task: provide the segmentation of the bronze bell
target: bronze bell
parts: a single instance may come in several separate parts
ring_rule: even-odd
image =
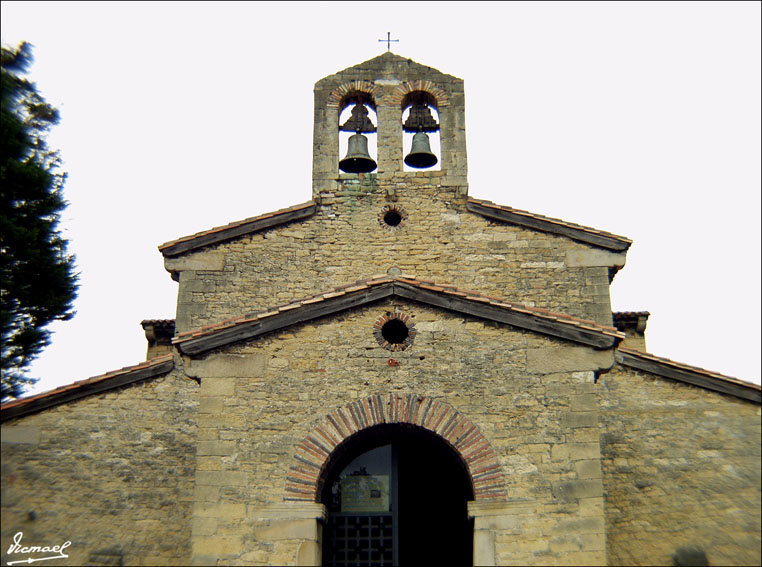
[[[349,138],[347,154],[339,163],[339,168],[343,171],[349,173],[367,173],[373,171],[377,166],[376,162],[370,157],[368,150],[368,141],[366,137],[360,133],[356,133]]]
[[[426,168],[434,166],[438,160],[435,154],[431,152],[428,135],[424,132],[420,131],[414,134],[410,153],[405,157],[404,161],[409,167],[416,168]]]

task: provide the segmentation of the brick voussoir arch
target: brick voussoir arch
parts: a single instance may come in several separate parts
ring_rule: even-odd
[[[435,98],[436,102],[436,108],[438,109],[449,105],[449,97],[446,91],[441,88],[435,83],[429,80],[416,80],[403,83],[394,89],[389,98],[389,104],[396,105],[401,105],[406,96],[413,92],[420,91],[427,92]]]
[[[489,442],[473,422],[450,405],[436,399],[410,394],[375,395],[352,402],[327,414],[297,446],[286,480],[283,500],[316,502],[319,498],[320,478],[333,452],[340,444],[359,431],[380,424],[408,424],[421,427],[439,436],[455,449],[468,468],[476,500],[506,498],[505,479],[496,454]]]
[[[369,95],[375,102],[379,90],[374,83],[366,80],[354,80],[343,84],[331,91],[327,99],[327,106],[338,108],[347,96],[353,93],[363,93]]]

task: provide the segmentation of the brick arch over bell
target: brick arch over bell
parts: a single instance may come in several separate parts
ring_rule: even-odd
[[[505,498],[505,479],[495,451],[479,429],[472,421],[448,404],[431,398],[410,394],[405,395],[391,393],[387,395],[377,395],[358,400],[327,414],[298,445],[286,480],[284,500],[317,502],[319,498],[321,478],[327,466],[332,453],[340,444],[359,431],[381,424],[407,424],[420,427],[440,437],[454,449],[468,469],[476,500]]]
[[[353,93],[363,93],[369,95],[371,99],[376,100],[378,92],[376,85],[366,80],[354,80],[341,85],[332,91],[327,98],[327,106],[338,108],[347,96]]]
[[[403,101],[408,94],[419,91],[423,91],[433,96],[436,101],[436,109],[449,105],[449,98],[446,92],[430,80],[416,80],[403,83],[395,88],[389,99],[389,103],[393,105],[402,105]]]

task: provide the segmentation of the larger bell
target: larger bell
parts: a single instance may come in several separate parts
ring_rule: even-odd
[[[418,132],[414,134],[410,153],[404,159],[405,164],[413,168],[426,168],[434,166],[438,160],[435,154],[431,152],[428,135],[424,132]]]
[[[346,157],[339,162],[339,168],[343,171],[349,173],[367,173],[373,171],[377,166],[376,162],[370,157],[368,150],[368,139],[363,135],[358,133],[351,136],[348,141],[348,149]]]

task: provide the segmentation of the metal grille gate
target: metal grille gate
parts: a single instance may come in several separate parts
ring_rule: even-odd
[[[325,533],[326,537],[323,542],[323,565],[341,566],[384,567],[393,565],[393,514],[349,515],[335,514],[328,517]]]

